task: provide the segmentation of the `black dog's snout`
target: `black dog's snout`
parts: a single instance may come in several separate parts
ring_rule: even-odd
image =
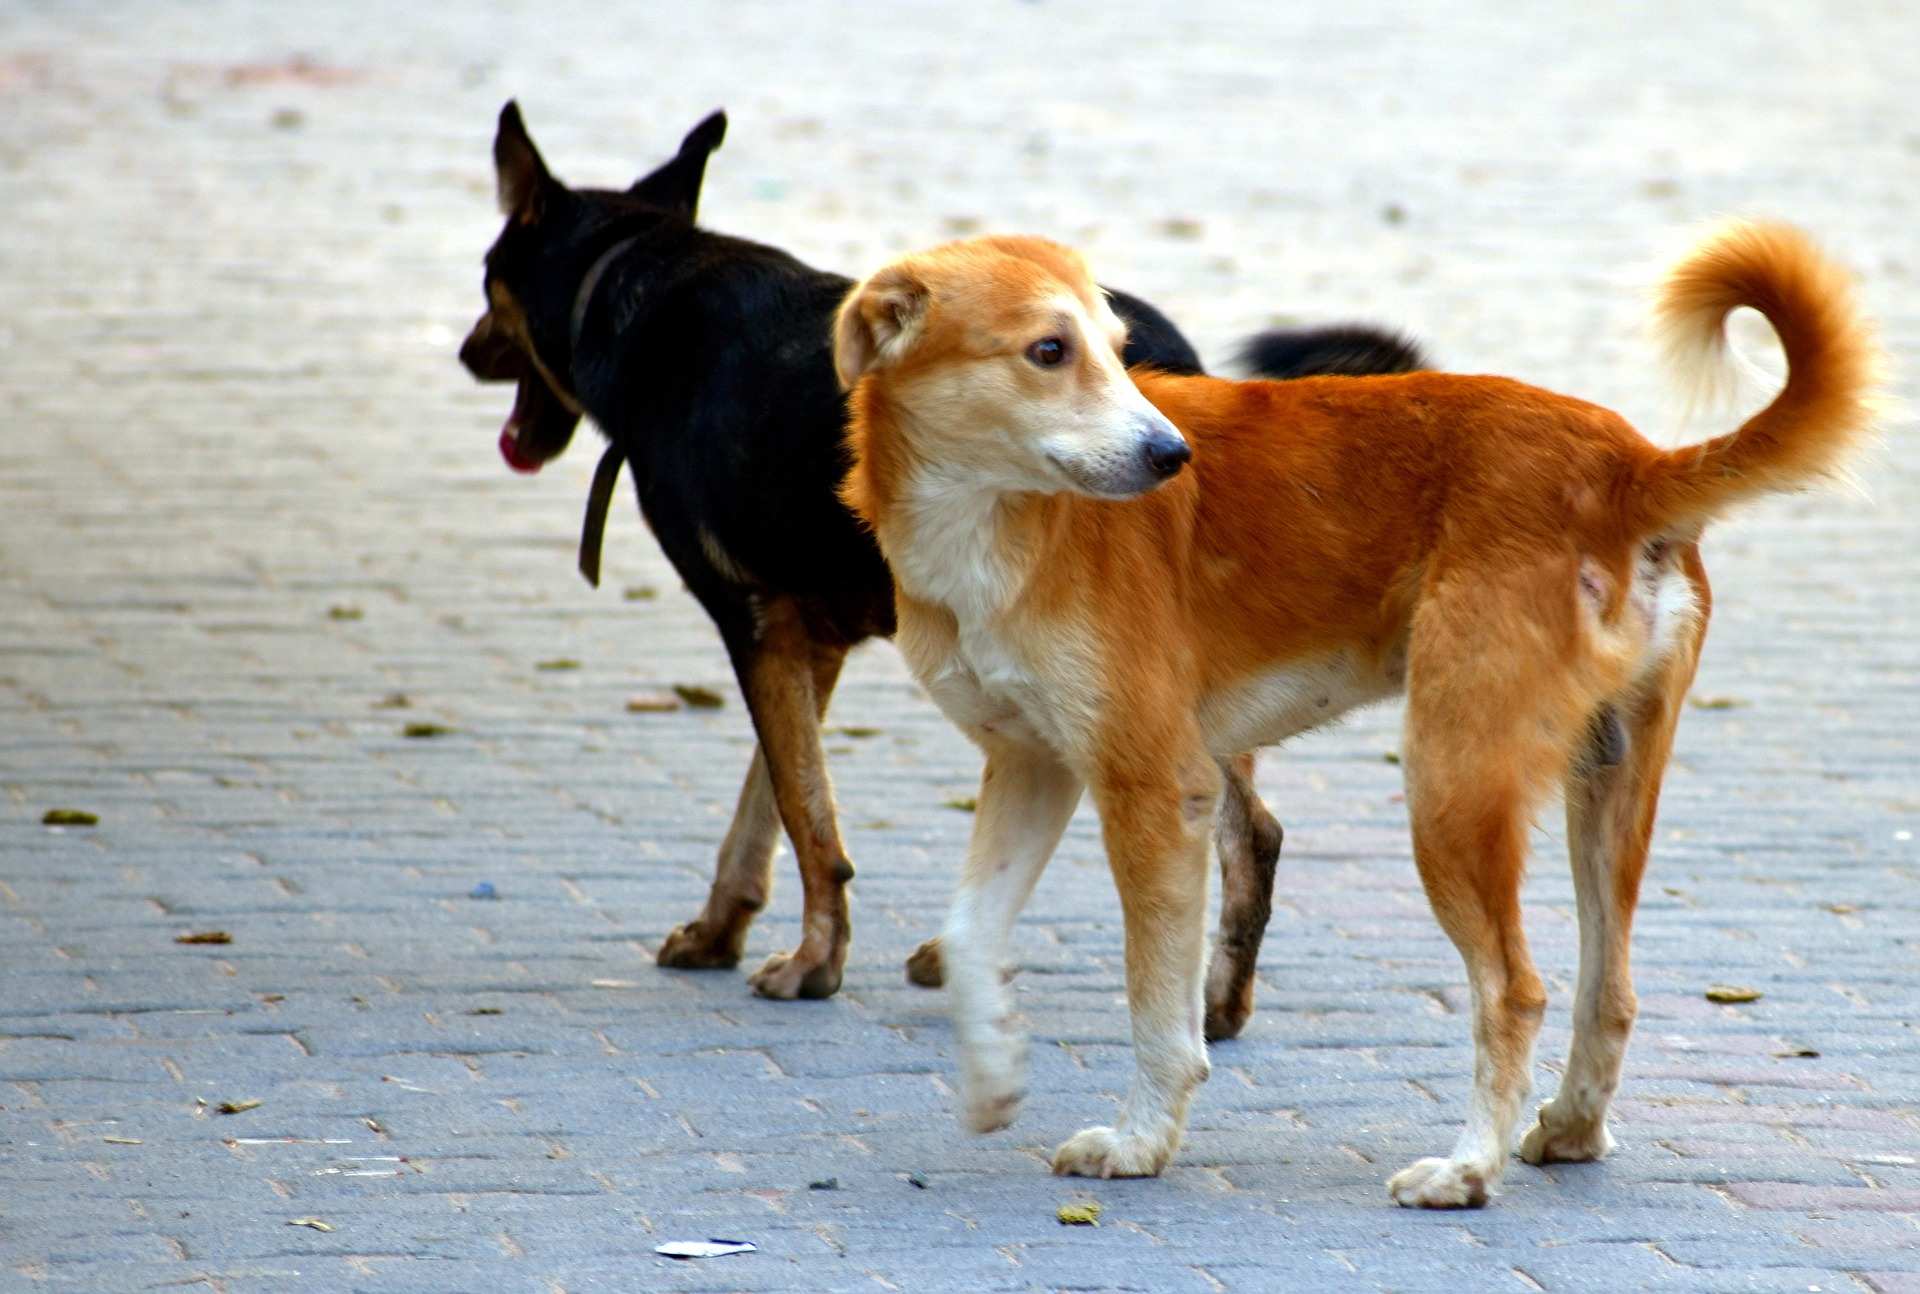
[[[1191,460],[1192,452],[1187,442],[1176,435],[1156,433],[1146,440],[1143,451],[1149,469],[1158,478],[1164,480],[1172,477]]]

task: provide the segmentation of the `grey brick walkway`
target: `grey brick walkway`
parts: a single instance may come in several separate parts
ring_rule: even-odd
[[[1687,715],[1637,939],[1642,1014],[1608,1165],[1515,1171],[1488,1212],[1420,1216],[1387,1205],[1384,1176],[1452,1139],[1469,1064],[1460,969],[1421,901],[1404,840],[1389,709],[1267,759],[1261,781],[1290,829],[1255,1021],[1219,1050],[1185,1150],[1161,1181],[1084,1185],[1046,1176],[1045,1149],[1109,1106],[1127,1077],[1118,913],[1089,821],[1079,821],[1025,921],[1018,997],[1036,1032],[1034,1096],[1014,1131],[973,1140],[955,1123],[943,999],[904,986],[899,963],[940,916],[969,822],[942,801],[970,790],[978,767],[881,645],[859,654],[837,704],[833,760],[860,882],[846,990],[826,1005],[756,1002],[739,974],[663,974],[651,953],[699,901],[749,743],[716,640],[630,512],[616,514],[602,593],[572,574],[571,546],[592,454],[516,480],[491,445],[506,404],[453,365],[494,225],[486,147],[499,101],[516,93],[556,169],[575,181],[623,181],[719,102],[735,122],[708,184],[707,219],[844,270],[976,226],[1043,230],[1087,244],[1105,276],[1167,306],[1213,358],[1274,317],[1376,316],[1415,327],[1450,367],[1507,372],[1612,403],[1652,430],[1674,421],[1638,331],[1642,288],[1689,221],[1734,209],[1799,220],[1859,270],[1895,351],[1920,351],[1920,122],[1910,83],[1920,24],[1907,3],[1590,6],[1549,28],[1515,5],[1182,7],[1173,21],[1114,5],[971,5],[964,14],[872,5],[431,7],[35,4],[0,9],[0,1290],[639,1290],[1920,1289],[1920,893],[1916,871],[1920,487],[1909,424],[1863,474],[1874,498],[1803,497],[1759,509],[1709,540],[1719,604],[1699,692],[1735,704]],[[1541,1049],[1544,1089],[1564,1052],[1573,951],[1570,889],[1550,824],[1530,894],[1537,950],[1556,997]],[[724,710],[629,715],[626,697],[681,681],[723,685]],[[758,1255],[674,1265],[652,1246],[709,1234],[754,1239]],[[786,863],[754,957],[796,939],[797,889]],[[1091,1196],[1106,1207],[1098,1230],[1059,1227],[1057,1205]],[[1716,980],[1764,990],[1744,1007],[1702,1000]],[[98,812],[93,830],[41,827],[54,806]],[[176,935],[216,928],[230,945],[183,946]]]

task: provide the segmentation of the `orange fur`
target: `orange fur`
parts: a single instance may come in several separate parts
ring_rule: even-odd
[[[1206,831],[1221,787],[1214,760],[1287,737],[1396,690],[1407,693],[1406,773],[1416,861],[1435,914],[1464,957],[1475,1004],[1476,1086],[1468,1127],[1450,1158],[1421,1160],[1392,1180],[1396,1200],[1426,1207],[1483,1204],[1508,1156],[1545,996],[1519,921],[1528,821],[1543,797],[1566,785],[1585,947],[1573,1062],[1524,1149],[1533,1158],[1597,1158],[1633,1008],[1625,946],[1673,726],[1699,654],[1709,596],[1695,541],[1700,525],[1745,497],[1800,486],[1837,468],[1868,425],[1876,355],[1839,270],[1789,227],[1745,224],[1716,235],[1673,272],[1659,315],[1694,355],[1714,353],[1726,312],[1744,304],[1765,313],[1782,339],[1791,373],[1779,398],[1735,433],[1677,452],[1657,449],[1609,410],[1502,378],[1438,374],[1247,383],[1119,370],[1108,311],[1077,255],[1036,239],[996,239],[949,245],[890,265],[849,295],[835,335],[842,378],[853,384],[846,502],[872,525],[897,575],[901,651],[942,708],[990,752],[981,826],[945,939],[949,956],[975,968],[953,986],[974,1126],[1000,1126],[1017,1100],[1018,1063],[996,987],[981,977],[1053,843],[1046,835],[1068,790],[1092,789],[1126,915],[1128,984],[1140,1073],[1118,1126],[1083,1131],[1055,1155],[1058,1172],[1156,1173],[1176,1149],[1192,1089],[1205,1074],[1198,1009]],[[1154,490],[1134,451],[1171,428],[1191,445],[1191,466]],[[995,787],[1022,779],[1050,789],[1052,810],[1023,816]],[[1595,725],[1616,725],[1628,741],[1624,762],[1610,762]],[[1042,367],[1028,349],[1041,337],[1062,342],[1067,361]]]

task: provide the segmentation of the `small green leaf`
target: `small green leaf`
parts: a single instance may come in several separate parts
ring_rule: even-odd
[[[724,697],[717,691],[703,686],[690,684],[673,684],[672,689],[688,707],[699,709],[716,709],[724,706]]]

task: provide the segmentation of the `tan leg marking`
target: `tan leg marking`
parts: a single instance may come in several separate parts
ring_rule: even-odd
[[[803,887],[803,935],[796,949],[772,955],[749,979],[757,994],[779,999],[828,997],[839,988],[850,936],[846,886],[854,875],[839,834],[833,794],[820,741],[820,721],[845,658],[845,649],[815,643],[793,608],[777,603],[763,609],[759,651],[744,674],[743,684],[766,758],[778,814],[794,847]]]
[[[739,795],[735,815],[719,851],[715,875],[704,909],[694,921],[676,927],[662,944],[656,959],[660,966],[682,969],[732,968],[743,953],[749,926],[771,896],[773,855],[780,833],[780,820],[764,751],[758,744]]]

